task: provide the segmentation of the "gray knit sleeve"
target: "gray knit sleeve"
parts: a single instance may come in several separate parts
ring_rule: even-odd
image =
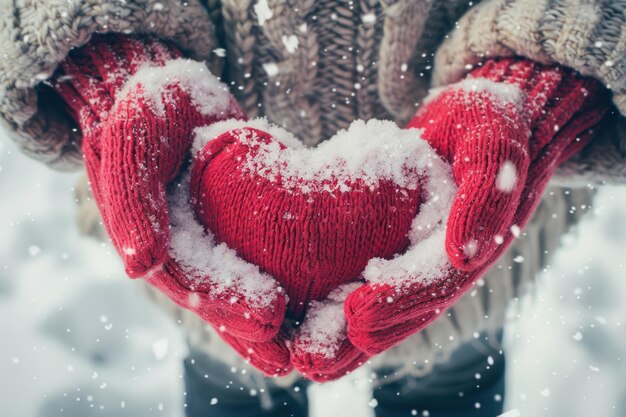
[[[612,90],[617,114],[607,118],[597,132],[596,139],[584,153],[565,164],[557,173],[563,183],[570,178],[575,181],[608,182],[626,183],[626,100],[626,0],[486,0],[469,9],[437,51],[433,79],[434,85],[444,85],[458,81],[469,70],[487,58],[520,55],[544,63],[557,63],[574,69],[582,74],[596,78]]]
[[[215,47],[214,27],[205,8],[196,0],[133,0],[121,1],[99,0],[68,1],[64,0],[30,0],[26,1],[0,0],[0,125],[25,153],[59,170],[73,170],[81,165],[80,133],[74,127],[58,104],[38,85],[49,77],[71,48],[85,44],[94,33],[116,32],[121,33],[146,33],[174,41],[192,57],[205,60],[216,55],[210,53]]]

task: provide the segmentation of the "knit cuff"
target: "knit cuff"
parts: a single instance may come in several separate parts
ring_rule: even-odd
[[[50,80],[51,85],[59,94],[66,104],[70,115],[81,128],[83,134],[87,134],[107,117],[119,92],[123,89],[128,79],[143,66],[162,66],[169,60],[179,58],[182,54],[176,47],[149,37],[141,37],[126,35],[95,35],[87,45],[70,53]]]
[[[482,66],[471,71],[468,75],[466,82],[471,83],[489,82],[509,84],[514,87],[511,91],[492,91],[495,95],[521,91],[523,95],[517,99],[517,104],[520,108],[533,132],[533,139],[530,145],[537,144],[542,147],[567,125],[574,123],[581,124],[580,132],[593,126],[600,120],[607,110],[610,101],[607,89],[598,81],[590,77],[585,77],[568,68],[557,65],[545,65],[523,58],[488,59]],[[488,84],[484,88],[497,90],[496,84],[490,88]]]
[[[612,91],[612,101],[615,106],[613,117],[606,119],[595,129],[593,141],[580,153],[559,168],[559,184],[566,186],[609,183],[626,184],[626,54],[622,53],[626,39],[626,16],[623,12],[626,1],[575,3],[564,0],[488,0],[473,6],[465,13],[437,50],[432,81],[434,86],[443,86],[458,82],[471,70],[490,58],[521,56],[546,64],[557,64],[571,68],[606,85]]]
[[[49,90],[41,87],[41,82],[50,77],[60,63],[72,49],[85,45],[95,33],[150,34],[159,38],[171,40],[181,47],[192,59],[207,61],[212,72],[218,75],[223,59],[212,53],[217,45],[214,25],[203,3],[198,1],[162,0],[53,2],[47,0],[30,0],[26,2],[0,2],[0,48],[4,56],[0,63],[0,126],[25,154],[59,170],[74,170],[82,167],[81,135],[58,102],[58,97]]]
[[[565,0],[546,1],[526,0],[491,0],[482,2],[470,8],[459,21],[455,28],[438,49],[435,59],[435,71],[433,75],[433,83],[440,86],[457,82],[469,71],[489,59],[503,57],[522,56],[534,61],[546,64],[557,64],[574,69],[581,74],[595,78],[614,92],[613,101],[622,114],[626,116],[626,57],[621,46],[626,42],[626,16],[623,12],[625,4],[623,0],[611,2],[591,2],[587,4],[574,4]]]

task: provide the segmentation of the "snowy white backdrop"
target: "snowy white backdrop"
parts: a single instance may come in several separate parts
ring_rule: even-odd
[[[182,417],[183,411],[181,361],[185,354],[184,336],[169,319],[142,297],[133,282],[123,277],[123,267],[109,246],[80,236],[74,224],[73,187],[76,175],[55,173],[20,154],[12,143],[0,137],[0,391],[0,415],[21,417],[156,416]],[[575,235],[570,236],[547,272],[542,277],[534,298],[525,301],[521,319],[508,327],[505,336],[508,355],[508,395],[506,401],[506,417],[581,416],[623,417],[626,413],[626,339],[626,282],[623,278],[626,259],[626,188],[603,187],[592,212]],[[370,399],[363,371],[334,384],[312,387],[313,417],[371,416]]]

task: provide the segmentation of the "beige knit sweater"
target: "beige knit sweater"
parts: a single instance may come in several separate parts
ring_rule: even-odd
[[[80,133],[40,83],[48,77],[71,48],[85,44],[94,32],[150,33],[175,42],[193,58],[204,60],[227,82],[250,116],[266,115],[271,121],[287,128],[309,145],[314,145],[357,119],[384,118],[406,123],[430,87],[457,82],[466,72],[487,57],[521,55],[546,63],[559,63],[598,79],[614,91],[615,111],[600,126],[593,143],[559,169],[556,179],[560,185],[588,185],[572,191],[552,187],[524,234],[481,282],[435,323],[379,360],[387,364],[407,365],[412,371],[421,372],[425,361],[441,360],[463,341],[471,340],[476,332],[501,327],[509,300],[518,298],[558,245],[559,237],[590,207],[593,183],[626,182],[626,0],[485,0],[480,3],[456,0],[185,0],[68,1],[64,0],[0,0],[0,123],[27,154],[61,170],[81,168]],[[193,344],[237,362],[198,318],[171,305],[158,294],[152,295],[186,325]],[[95,231],[98,218],[83,186],[81,219],[84,230]],[[512,262],[520,254],[526,262]]]

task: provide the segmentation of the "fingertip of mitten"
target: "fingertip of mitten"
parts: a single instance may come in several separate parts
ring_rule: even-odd
[[[280,323],[267,323],[256,321],[248,325],[242,324],[236,328],[232,326],[228,327],[229,332],[243,339],[255,342],[265,342],[270,340],[278,334],[280,329]]]
[[[294,347],[296,346],[292,344],[290,348],[291,363],[294,368],[300,373],[304,376],[307,376],[313,368],[313,364],[314,362],[311,353],[303,351]]]
[[[385,350],[378,348],[379,341],[368,332],[357,328],[353,326],[349,326],[347,336],[351,343],[359,349],[365,353],[372,356],[377,354]]]
[[[239,305],[240,308],[232,304],[225,305],[216,312],[214,308],[209,309],[211,313],[202,317],[208,322],[214,324],[218,323],[220,328],[229,333],[239,338],[252,342],[260,343],[269,341],[276,336],[279,332],[285,316],[286,306],[284,299],[278,298],[275,303],[268,307],[260,310],[257,310],[245,305]],[[202,316],[201,306],[198,313]]]
[[[269,340],[276,336],[279,332],[285,316],[287,307],[287,303],[284,295],[278,294],[276,298],[272,302],[270,306],[264,309],[250,313],[244,313],[244,317],[249,317],[251,326],[246,326],[245,333],[241,336],[253,340],[261,342]]]
[[[123,247],[120,254],[125,265],[125,269],[126,273],[130,278],[135,279],[149,276],[156,271],[161,269],[166,260],[168,255],[166,245],[160,245],[155,248],[138,249],[131,247]]]
[[[260,371],[267,377],[280,377],[285,376],[292,372],[293,368],[290,362],[289,356],[287,356],[286,359],[279,359],[279,361],[270,365],[265,363],[261,363],[251,358],[248,359],[252,365]]]
[[[268,377],[278,377],[287,375],[293,370],[290,353],[289,349],[280,337],[264,342],[259,343],[243,340],[214,326],[220,337],[253,366]]]
[[[344,302],[344,315],[347,322],[348,328],[360,329],[362,331],[372,325],[379,314],[381,306],[387,307],[390,305],[388,301],[390,295],[394,290],[386,286],[381,286],[373,287],[368,284],[357,289],[348,296]]]
[[[369,359],[369,355],[352,347],[353,353],[352,358],[347,356],[341,357],[324,357],[323,355],[315,354],[298,349],[291,351],[291,362],[294,368],[302,375],[306,378],[314,382],[322,383],[336,380],[348,374],[364,364]]]
[[[466,272],[478,268],[488,261],[494,250],[489,248],[490,245],[477,239],[471,239],[463,244],[459,244],[453,241],[446,241],[446,250],[451,263],[455,269]]]

